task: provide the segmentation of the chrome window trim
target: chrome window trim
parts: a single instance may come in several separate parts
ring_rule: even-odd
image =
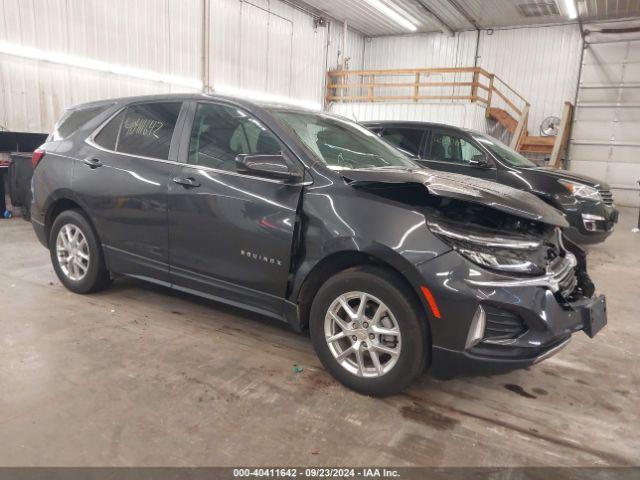
[[[314,182],[310,181],[295,183],[287,183],[281,180],[264,178],[209,167],[190,164],[183,162],[131,154],[124,152],[115,151],[101,146],[95,142],[95,138],[106,125],[114,118],[129,106],[129,104],[119,109],[94,130],[84,141],[88,145],[104,152],[114,154],[158,162],[166,163],[185,167],[215,172],[216,173],[237,176],[244,178],[252,179],[270,183],[278,183],[290,186],[303,186],[310,185]]]
[[[84,140],[87,144],[99,150],[109,153],[126,156],[130,157],[154,161],[178,165],[184,165],[184,163],[170,160],[160,159],[152,157],[148,157],[144,156],[131,154],[123,152],[114,151],[103,147],[99,145],[90,137]]]

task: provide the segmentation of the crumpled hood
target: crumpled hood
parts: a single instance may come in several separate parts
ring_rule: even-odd
[[[501,184],[463,175],[443,172],[426,169],[385,169],[343,170],[339,172],[344,178],[353,182],[400,183],[416,183],[423,184],[427,190],[432,195],[480,204],[510,214],[524,218],[562,227],[567,227],[568,223],[563,214],[534,195],[530,193],[509,187]]]

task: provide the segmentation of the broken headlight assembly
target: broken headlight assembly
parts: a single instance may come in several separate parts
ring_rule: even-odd
[[[580,183],[567,180],[558,180],[558,182],[566,188],[573,196],[578,197],[584,199],[595,201],[602,201],[601,196],[597,188],[593,187]]]
[[[528,275],[541,275],[545,273],[546,261],[538,254],[543,244],[542,239],[530,238],[515,234],[506,234],[488,229],[464,225],[454,225],[438,221],[428,221],[427,225],[432,232],[469,260],[486,268],[503,272]]]

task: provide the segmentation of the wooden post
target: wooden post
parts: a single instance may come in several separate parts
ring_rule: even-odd
[[[414,90],[414,102],[416,102],[418,101],[419,93],[420,73],[418,71],[415,75]]]
[[[491,74],[489,78],[489,85],[487,94],[487,98],[486,117],[489,119],[490,115],[489,111],[491,107],[492,99],[494,84],[494,79],[495,75]]]
[[[572,104],[569,102],[565,102],[561,119],[560,127],[554,143],[548,166],[555,168],[560,168],[560,154],[568,139],[569,127],[571,121],[572,111]]]
[[[480,70],[476,69],[473,74],[472,84],[471,89],[471,102],[475,102],[477,97],[478,89],[477,85],[479,81],[479,71]]]
[[[528,117],[529,111],[529,104],[526,104],[522,111],[518,124],[514,133],[511,140],[510,146],[513,150],[518,151],[520,147],[522,137],[526,134]]]

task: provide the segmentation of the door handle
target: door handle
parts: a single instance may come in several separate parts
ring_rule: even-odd
[[[95,158],[87,158],[83,160],[83,164],[84,163],[93,169],[104,166],[104,165],[99,159]]]
[[[200,184],[195,178],[191,177],[176,177],[172,179],[174,183],[184,186],[186,188],[195,188],[200,186]]]

